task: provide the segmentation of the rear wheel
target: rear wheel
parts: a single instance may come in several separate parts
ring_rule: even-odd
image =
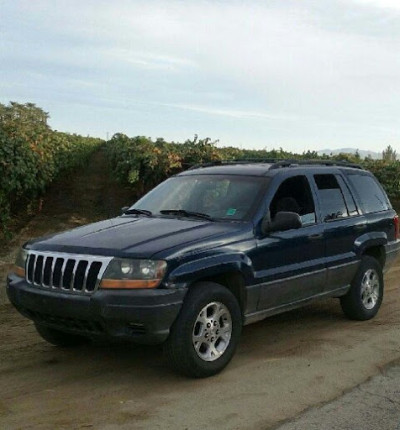
[[[68,333],[55,329],[39,324],[35,324],[36,329],[39,335],[46,341],[56,346],[65,347],[70,347],[74,346],[81,345],[89,341],[88,339],[82,336],[77,335]]]
[[[235,351],[241,333],[242,321],[240,307],[234,295],[226,288],[218,284],[207,282],[196,284],[188,293],[181,312],[171,328],[170,336],[165,344],[165,354],[170,365],[179,372],[192,377],[208,377],[220,372],[230,361]]]
[[[348,293],[340,299],[343,311],[348,318],[358,320],[367,320],[373,318],[377,313],[382,303],[384,283],[383,279],[382,268],[379,262],[374,258],[370,256],[363,256],[361,262],[359,269],[352,282],[351,287]]]

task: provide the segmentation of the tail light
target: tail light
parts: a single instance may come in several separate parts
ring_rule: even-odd
[[[395,235],[395,240],[400,239],[399,217],[398,215],[395,215],[394,219]]]

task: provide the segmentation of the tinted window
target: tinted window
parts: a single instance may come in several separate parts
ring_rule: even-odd
[[[270,205],[270,209],[271,219],[274,219],[277,212],[283,211],[294,212],[300,215],[303,226],[315,223],[316,220],[315,215],[315,207],[308,180],[305,176],[296,176],[287,179],[280,185]]]
[[[344,197],[347,208],[350,216],[357,215],[358,211],[353,198],[348,187],[341,176],[340,175],[336,175],[339,184]]]
[[[318,194],[321,206],[321,214],[324,221],[332,220],[349,216],[348,212],[342,192],[335,175],[327,174],[320,175],[313,175],[318,189]]]
[[[372,176],[355,174],[353,175],[349,175],[348,178],[353,187],[360,198],[363,207],[366,213],[383,211],[389,209],[390,206],[386,197],[382,190],[376,181]]]

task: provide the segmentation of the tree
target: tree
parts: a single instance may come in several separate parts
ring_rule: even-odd
[[[396,149],[395,151],[391,146],[392,145],[388,145],[386,149],[382,152],[382,159],[386,161],[396,161],[397,157]]]

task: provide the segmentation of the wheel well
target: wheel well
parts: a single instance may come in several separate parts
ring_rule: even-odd
[[[240,307],[243,315],[246,305],[246,293],[243,276],[240,272],[228,272],[210,277],[199,279],[195,282],[214,282],[222,285],[231,291],[238,301]]]
[[[374,258],[380,263],[382,268],[384,267],[386,259],[385,251],[383,245],[378,245],[380,246],[374,246],[366,249],[363,253],[363,255],[368,255]]]

